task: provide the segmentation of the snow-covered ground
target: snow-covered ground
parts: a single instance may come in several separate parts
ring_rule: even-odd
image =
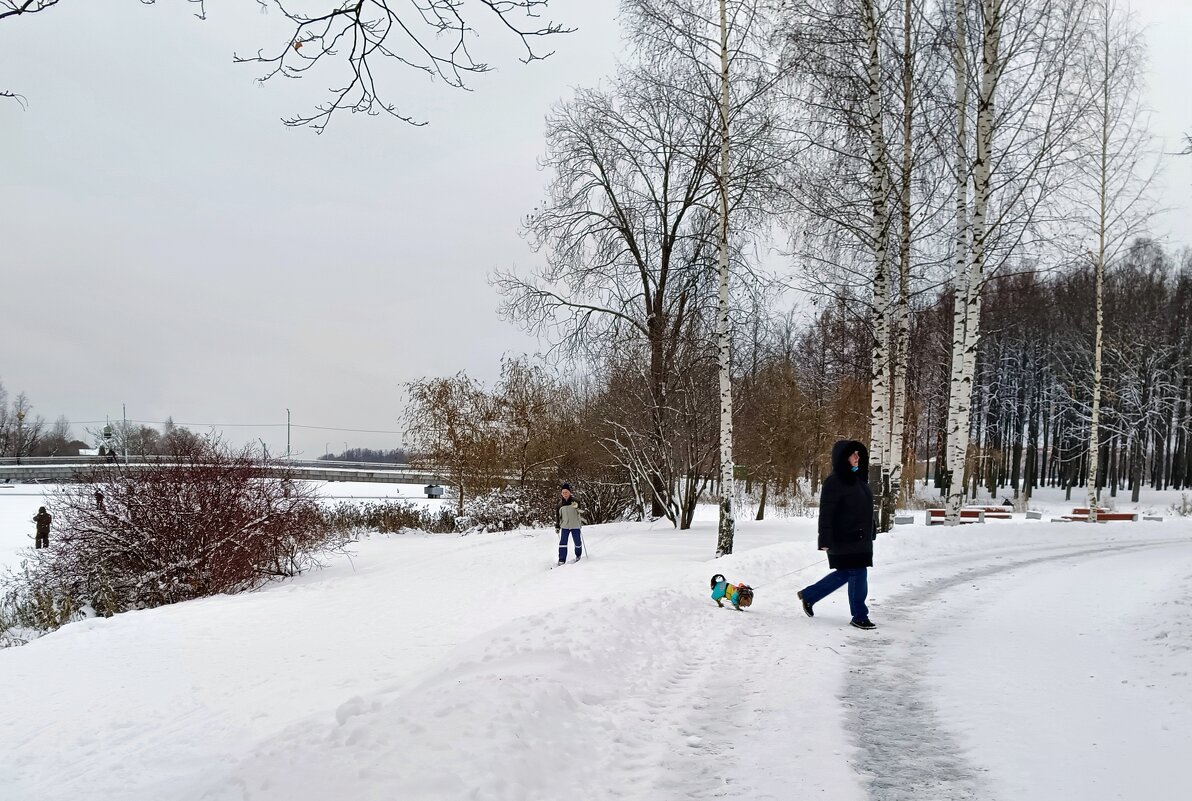
[[[34,546],[35,525],[32,519],[40,506],[46,503],[45,492],[52,491],[52,487],[27,484],[18,484],[0,488],[0,571],[20,561],[20,550]]]
[[[818,604],[814,620],[801,614],[793,593],[827,569],[815,549],[813,519],[740,523],[736,555],[713,561],[715,525],[705,520],[688,533],[664,525],[626,524],[586,529],[591,560],[555,569],[553,531],[484,535],[375,537],[355,545],[353,559],[264,591],[73,624],[28,646],[0,651],[0,799],[17,801],[207,801],[439,799],[852,799],[1163,800],[1189,797],[1182,757],[1192,752],[1192,519],[1089,525],[997,521],[955,529],[907,525],[879,538],[870,599],[877,632],[851,630],[843,591]],[[0,557],[22,546],[38,498],[0,495]],[[715,607],[707,583],[714,571],[757,588],[755,606],[741,613]]]
[[[427,505],[435,505],[443,503],[442,499],[428,500],[424,491],[424,485],[362,482],[316,482],[321,496],[331,500],[411,501]]]

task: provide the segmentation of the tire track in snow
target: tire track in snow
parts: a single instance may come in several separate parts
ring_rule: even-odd
[[[1105,556],[1174,544],[1186,544],[1186,539],[1166,539],[1129,543],[1073,546],[1063,552],[966,569],[952,576],[934,579],[894,595],[887,604],[886,622],[907,623],[914,636],[904,640],[897,634],[859,632],[842,700],[849,709],[849,722],[857,747],[869,797],[873,801],[982,801],[987,798],[980,784],[981,769],[972,763],[952,734],[943,725],[920,674],[933,642],[932,634],[941,620],[960,613],[954,610],[940,610],[937,603],[941,595],[959,585],[1037,565],[1076,558]],[[977,552],[965,556],[970,562],[989,555]]]

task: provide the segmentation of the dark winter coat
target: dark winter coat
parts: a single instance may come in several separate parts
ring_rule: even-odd
[[[33,520],[36,525],[36,533],[40,535],[48,535],[53,517],[43,509],[34,516]]]
[[[851,440],[841,440],[834,445],[832,455],[832,471],[823,481],[820,500],[818,530],[818,545],[821,550],[827,550],[830,568],[845,569],[872,566],[875,531],[872,493],[868,484],[868,451],[862,443]],[[852,471],[848,457],[857,450],[860,454],[858,471]]]

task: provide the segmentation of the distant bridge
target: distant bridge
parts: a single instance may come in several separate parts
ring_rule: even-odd
[[[357,482],[403,484],[424,484],[439,483],[438,477],[432,472],[415,469],[407,464],[346,462],[322,460],[281,460],[272,461],[265,469],[265,475],[281,475],[287,473],[302,480],[333,482]],[[114,461],[109,457],[89,456],[67,456],[63,457],[0,457],[0,483],[65,483],[75,480],[79,475],[116,464],[129,469],[143,469],[172,462],[171,457],[128,457],[127,464],[121,456]]]

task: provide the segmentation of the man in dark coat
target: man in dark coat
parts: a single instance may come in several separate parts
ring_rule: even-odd
[[[841,440],[834,445],[832,455],[832,472],[823,480],[819,511],[818,532],[818,548],[828,552],[829,566],[834,570],[818,582],[801,590],[797,594],[807,615],[814,616],[813,605],[847,583],[852,626],[867,630],[877,628],[869,619],[865,601],[867,594],[867,568],[872,566],[875,531],[873,496],[868,484],[868,451],[862,443],[854,440]]]
[[[49,535],[52,517],[43,505],[33,519],[36,526],[36,533],[35,546],[37,549],[48,547],[49,543]]]

